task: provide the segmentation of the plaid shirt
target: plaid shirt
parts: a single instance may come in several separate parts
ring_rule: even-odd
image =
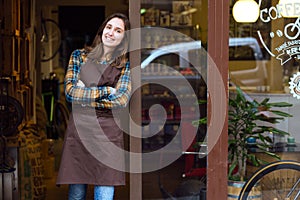
[[[120,77],[116,85],[116,93],[111,94],[110,87],[106,86],[90,87],[80,87],[76,85],[78,81],[81,66],[85,63],[87,58],[87,54],[85,50],[81,49],[80,51],[79,49],[72,52],[69,63],[64,82],[65,84],[65,93],[67,101],[72,102],[78,104],[84,104],[93,107],[106,108],[110,109],[120,107],[124,107],[128,104],[130,96],[131,90],[131,84],[130,69],[128,61],[123,69],[122,69]]]

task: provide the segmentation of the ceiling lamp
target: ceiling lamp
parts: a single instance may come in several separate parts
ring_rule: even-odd
[[[298,0],[279,0],[279,2],[276,7],[277,7],[277,9],[280,13],[282,17],[289,18],[295,18],[300,17],[300,1]]]
[[[233,16],[236,22],[243,23],[251,23],[256,22],[259,16],[259,6],[257,2],[253,0],[239,0],[234,4],[233,9]]]

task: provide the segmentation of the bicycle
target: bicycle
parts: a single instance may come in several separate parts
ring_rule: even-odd
[[[14,159],[8,154],[7,143],[7,137],[17,136],[16,135],[18,132],[18,127],[22,122],[24,115],[24,111],[22,106],[20,102],[15,98],[9,95],[9,91],[8,86],[11,79],[8,77],[0,77],[0,173],[1,181],[0,181],[2,194],[0,198],[3,199],[10,197],[10,191],[8,191],[9,185],[5,180],[6,173],[12,176],[12,186],[11,189],[14,190],[16,189],[14,181],[15,179],[13,176],[15,176],[14,172],[16,171]]]
[[[11,80],[10,78],[6,77],[0,77],[0,135],[7,136],[13,136],[17,133],[17,129],[20,124],[21,124],[24,117],[24,112],[23,108],[21,104],[17,99],[13,97],[8,94],[8,85]]]
[[[47,127],[46,125],[47,137],[49,139],[53,139],[64,138],[64,134],[67,127],[67,125],[69,117],[69,110],[63,101],[59,100],[58,101],[58,96],[55,95],[55,90],[58,88],[52,85],[56,83],[57,85],[56,80],[43,80],[47,82],[46,83],[42,83],[51,90],[43,91],[42,94],[42,102],[44,107],[45,107],[48,118]]]
[[[253,195],[254,191],[259,197],[259,199],[268,200],[268,199],[273,200],[297,200],[300,196],[300,163],[295,161],[285,160],[273,162],[264,166],[255,172],[245,184],[242,189],[239,196],[239,200],[246,200],[250,198],[247,196]]]
[[[61,44],[61,32],[59,26],[57,22],[51,19],[46,19],[42,17],[41,28],[41,54],[41,62],[46,62],[52,59],[56,56],[59,51]]]

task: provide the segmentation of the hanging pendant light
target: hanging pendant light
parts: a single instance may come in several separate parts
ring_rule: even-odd
[[[276,6],[280,13],[282,17],[289,18],[295,18],[300,17],[300,0],[279,0],[279,2]]]
[[[253,0],[239,0],[234,4],[233,9],[233,16],[236,22],[243,23],[251,23],[256,22],[259,16],[259,6],[257,2]]]

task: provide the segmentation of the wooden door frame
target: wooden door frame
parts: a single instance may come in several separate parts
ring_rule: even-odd
[[[141,112],[142,102],[140,89],[135,90],[136,87],[141,85],[141,73],[140,68],[141,58],[141,54],[140,50],[130,51],[130,65],[131,69],[134,69],[136,73],[134,75],[132,83],[132,87],[134,92],[131,97],[130,104],[130,115],[132,119],[129,124],[130,132],[134,132],[135,135],[142,135],[142,129],[133,124],[132,120],[134,120],[136,124],[142,125]],[[142,174],[138,173],[130,173],[129,179],[129,200],[142,200]],[[141,154],[142,150],[142,140],[137,137],[129,137],[129,151],[132,152],[140,153],[140,157],[136,158],[130,157],[129,169],[131,169],[132,165],[135,167],[139,166],[141,170],[142,164],[142,158]],[[140,28],[140,10],[141,0],[129,0],[129,18],[131,25],[131,29],[136,29]],[[139,31],[134,31],[134,42],[141,41]],[[138,48],[140,43],[133,45]],[[133,37],[131,35],[131,40]]]
[[[217,115],[214,120],[213,126],[208,126],[208,145],[209,153],[207,157],[207,199],[212,200],[227,199],[227,124],[228,86],[228,53],[229,49],[228,45],[229,35],[229,1],[227,0],[222,1],[218,0],[209,0],[208,3],[208,54],[217,70],[213,70],[213,67],[208,62],[208,70],[207,74],[208,80],[207,84],[209,88],[213,88],[209,92],[208,114],[209,118],[213,115],[213,110],[211,102],[210,94],[225,94],[224,96],[218,96],[215,101],[219,101],[224,115]],[[130,199],[135,200],[142,199],[142,174],[130,174]],[[141,0],[129,0],[129,18],[131,22],[131,29],[140,28],[140,10]],[[134,117],[135,123],[141,124],[141,94],[140,90],[136,90],[131,98],[130,107],[131,116]],[[142,152],[141,139],[130,137],[130,152]],[[133,68],[141,63],[140,55],[140,51],[135,51],[130,53],[130,59],[131,67]],[[214,125],[220,122],[224,122],[224,124],[219,124],[222,128],[218,132],[214,130]],[[132,130],[134,125],[130,123],[130,131],[134,131],[136,133],[142,133],[142,129]],[[141,159],[130,162],[141,166]],[[133,84],[140,85],[140,80],[133,80]],[[136,79],[140,78],[140,72],[133,77]],[[217,72],[221,76],[215,76]]]
[[[209,96],[208,111],[209,120],[211,119],[214,112],[216,116],[212,122],[212,126],[208,126],[207,136],[208,134],[208,147],[209,153],[207,157],[207,199],[212,200],[227,199],[227,175],[228,135],[227,131],[228,127],[228,87],[229,43],[229,0],[208,0],[208,51],[208,57],[211,59],[212,63],[208,63],[207,77],[208,83],[208,88],[212,89],[207,91]],[[213,95],[217,96],[212,100]],[[221,127],[218,131],[216,127]],[[225,112],[220,113],[221,109]]]

